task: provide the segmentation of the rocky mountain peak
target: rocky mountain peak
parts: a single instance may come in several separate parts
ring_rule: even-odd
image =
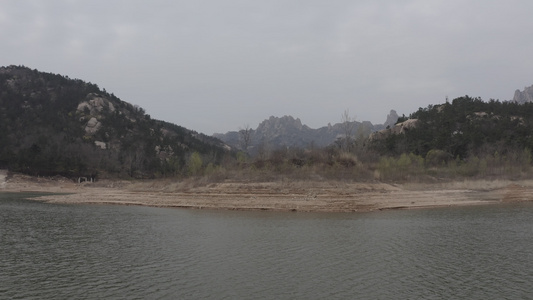
[[[391,110],[389,114],[387,116],[386,120],[383,125],[386,127],[393,127],[396,123],[397,122],[399,117],[396,111],[395,110]]]
[[[272,135],[273,134],[278,134],[288,130],[298,130],[298,131],[302,130],[304,126],[299,118],[295,118],[286,115],[282,117],[276,117],[272,116],[268,119],[264,120],[263,122],[259,124],[258,128],[255,130],[258,132],[268,132]]]
[[[523,88],[525,89],[521,93],[521,91],[517,89],[514,94],[513,101],[518,103],[521,104],[528,102],[533,102],[533,84],[532,86]]]
[[[260,123],[256,129],[251,129],[251,142],[248,150],[251,154],[259,147],[274,149],[286,147],[297,147],[304,148],[310,145],[321,147],[325,147],[334,143],[346,133],[346,125],[342,123],[331,124],[315,129],[313,129],[302,123],[299,118],[295,118],[289,115],[281,117],[276,117],[272,116]],[[380,124],[374,125],[370,122],[366,121],[362,122],[352,121],[351,124],[354,137],[368,136],[371,132],[383,129],[386,127]],[[235,149],[242,149],[240,132],[232,131],[224,134],[215,134],[214,136],[220,139]],[[394,126],[398,118],[396,111],[392,110],[387,117],[387,121]]]

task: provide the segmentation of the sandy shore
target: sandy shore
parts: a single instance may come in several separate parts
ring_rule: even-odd
[[[429,207],[492,204],[504,202],[533,201],[533,180],[512,182],[508,181],[474,181],[422,184],[352,183],[333,181],[295,181],[285,180],[277,182],[258,182],[252,183],[234,182],[214,183],[203,185],[192,182],[180,182],[168,180],[136,181],[104,181],[78,184],[64,178],[37,178],[18,174],[7,176],[7,172],[0,170],[0,192],[28,192],[63,193],[59,195],[43,196],[33,199],[53,203],[143,205],[145,206],[242,210],[303,211],[342,212],[353,212],[392,209],[424,208]]]

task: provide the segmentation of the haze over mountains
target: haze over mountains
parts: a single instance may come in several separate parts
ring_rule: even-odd
[[[515,92],[513,99],[513,101],[518,103],[521,104],[528,102],[533,102],[533,85],[532,86],[526,87],[525,87],[523,91],[521,91],[517,89]]]
[[[341,122],[321,127],[317,129],[313,129],[303,124],[300,119],[289,116],[278,117],[272,116],[260,123],[256,129],[248,128],[250,139],[248,146],[250,152],[259,147],[265,147],[269,149],[275,149],[281,147],[287,147],[304,148],[312,146],[319,147],[324,147],[330,145],[340,138],[346,135],[347,129],[351,135],[356,138],[361,137],[366,137],[372,132],[386,128],[395,124],[398,118],[396,111],[391,110],[384,123],[375,125],[368,121],[361,121],[363,122],[349,120],[348,123]],[[242,131],[247,129],[242,127],[240,131],[232,131],[225,134],[217,133],[213,135],[232,147],[236,149],[243,149]]]
[[[274,150],[281,147],[307,148],[330,146],[349,134],[352,139],[360,139],[368,136],[373,132],[394,126],[398,119],[397,111],[391,110],[383,124],[373,124],[367,121],[356,121],[339,116],[339,122],[314,129],[307,126],[299,119],[292,116],[270,117],[262,122],[254,129],[247,126],[241,130],[207,136],[171,123],[153,119],[141,108],[124,101],[94,84],[60,75],[42,72],[21,66],[0,67],[0,167],[33,174],[62,174],[71,176],[97,172],[120,176],[143,177],[188,174],[191,156],[196,152],[201,158],[200,164],[218,164],[226,154],[232,155],[232,150],[244,150],[253,155],[263,150]],[[479,138],[474,133],[483,129],[486,136],[493,135],[497,129],[505,128],[507,137],[521,133],[515,130],[529,128],[529,118],[519,111],[526,111],[533,100],[533,86],[515,92],[513,101],[482,103],[481,99],[455,99],[441,127],[436,127],[423,138],[430,138],[443,131],[446,122],[468,111],[469,115],[450,124],[450,134],[458,139],[457,132],[472,131],[472,138]],[[431,105],[426,109],[422,109],[412,115],[424,116],[425,111],[435,114],[432,118],[445,116]],[[421,135],[411,135],[404,145],[421,145]],[[530,147],[528,131],[522,136],[515,137],[524,145]],[[473,120],[479,121],[480,129],[472,129]],[[492,114],[497,117],[485,120],[478,117]],[[402,148],[391,142],[389,146],[394,146],[398,153]],[[460,145],[468,145],[469,139],[463,138]],[[430,148],[420,151],[415,147],[414,152],[426,153]],[[247,140],[244,144],[242,130],[247,134]]]
[[[341,122],[331,125],[331,123],[317,129],[313,129],[302,123],[300,119],[292,116],[286,116],[280,117],[272,116],[260,123],[257,128],[240,128],[239,131],[232,131],[225,133],[215,133],[214,136],[235,149],[241,149],[244,147],[243,142],[242,131],[247,130],[249,135],[248,150],[252,154],[260,148],[275,149],[281,147],[296,147],[303,148],[311,146],[324,147],[333,144],[345,135],[346,129],[346,125]],[[368,137],[370,133],[386,129],[388,127],[392,127],[398,120],[399,116],[395,110],[391,110],[383,124],[373,124],[368,121],[350,121],[350,128],[351,132],[355,138]],[[529,87],[525,87],[523,91],[516,90],[512,101],[521,104],[529,102],[533,102],[533,85]]]

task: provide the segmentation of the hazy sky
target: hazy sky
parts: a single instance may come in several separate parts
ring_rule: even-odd
[[[293,115],[313,129],[341,121],[341,116],[346,109],[356,120],[383,123],[391,108],[406,115],[428,105],[465,95],[490,99],[510,100],[515,90],[533,85],[533,1],[527,0],[459,0],[327,0],[273,0],[263,1],[241,0],[154,0],[148,1],[0,0],[0,65],[19,65],[89,81],[126,101],[143,107],[153,118],[165,120],[207,134],[237,130],[247,124],[253,128],[270,116]]]

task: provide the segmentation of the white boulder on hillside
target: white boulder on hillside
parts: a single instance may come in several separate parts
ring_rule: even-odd
[[[99,113],[103,111],[104,107],[107,107],[111,112],[115,112],[115,108],[113,104],[108,100],[96,94],[92,93],[89,93],[86,98],[87,100],[82,102],[78,105],[77,110],[79,112],[83,112],[86,108],[89,109],[91,115],[93,115]]]

